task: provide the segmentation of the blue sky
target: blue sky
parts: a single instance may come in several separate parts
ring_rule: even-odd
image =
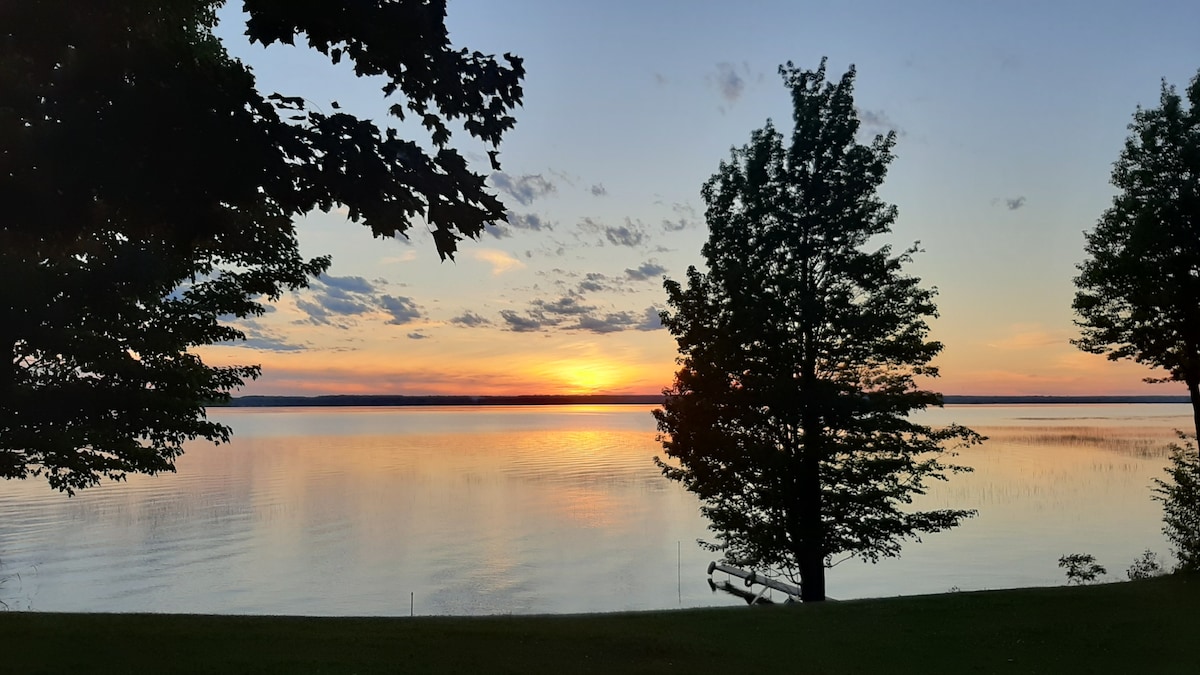
[[[1160,79],[1182,86],[1200,69],[1200,2],[1035,2],[501,2],[450,0],[447,21],[455,46],[526,59],[525,102],[500,152],[504,172],[490,179],[512,213],[510,225],[462,246],[456,263],[439,263],[431,240],[418,224],[408,242],[377,240],[338,213],[310,215],[299,224],[304,253],[334,255],[329,281],[280,301],[275,311],[250,326],[247,345],[204,350],[210,362],[262,362],[265,374],[244,393],[420,393],[655,392],[671,382],[676,345],[650,318],[664,303],[661,275],[680,279],[706,239],[699,188],[735,147],[770,118],[782,129],[790,128],[790,101],[776,71],[785,60],[812,69],[827,55],[831,77],[857,65],[856,99],[866,132],[897,131],[896,158],[882,192],[901,212],[890,242],[923,244],[912,270],[941,292],[934,336],[946,343],[939,390],[960,394],[1178,393],[1168,385],[1141,385],[1145,370],[1080,353],[1072,345],[1071,280],[1083,255],[1083,231],[1092,227],[1114,194],[1107,180],[1137,105],[1157,105]],[[302,95],[320,107],[336,99],[345,109],[385,124],[387,105],[376,82],[355,80],[346,65],[334,68],[303,48],[250,46],[240,35],[235,2],[220,30],[231,52],[254,68],[261,89]],[[487,172],[486,148],[459,132],[454,143]]]

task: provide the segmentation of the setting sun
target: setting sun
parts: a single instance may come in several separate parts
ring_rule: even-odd
[[[558,368],[556,373],[560,388],[566,393],[577,394],[585,394],[602,392],[620,388],[621,382],[619,369],[609,364],[601,364],[593,362],[566,364]]]

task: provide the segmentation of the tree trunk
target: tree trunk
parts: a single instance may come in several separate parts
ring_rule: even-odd
[[[1197,442],[1200,446],[1200,379],[1189,377],[1186,382],[1188,388],[1191,404],[1193,408],[1193,419],[1195,431],[1197,435]]]
[[[804,506],[800,517],[802,546],[798,559],[801,579],[801,598],[803,602],[817,602],[825,600],[825,573],[821,505],[820,479],[815,460],[810,462],[806,456],[804,463],[807,467],[802,484],[803,493],[800,498]]]
[[[820,464],[822,431],[814,418],[815,414],[810,407],[806,414],[804,434],[803,453],[800,459],[800,474],[798,502],[800,506],[799,518],[801,549],[798,556],[801,575],[801,599],[805,602],[825,601],[824,535],[823,528]]]

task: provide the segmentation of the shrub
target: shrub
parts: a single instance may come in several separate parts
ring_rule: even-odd
[[[1095,581],[1097,577],[1107,574],[1106,568],[1096,563],[1094,557],[1090,554],[1076,554],[1062,555],[1058,561],[1058,567],[1066,569],[1066,575],[1069,583],[1079,585]]]
[[[1153,577],[1163,575],[1163,568],[1156,554],[1147,548],[1143,553],[1140,558],[1136,559],[1127,570],[1127,576],[1129,580],[1147,579]]]
[[[1188,446],[1173,445],[1169,465],[1165,470],[1170,480],[1155,479],[1155,499],[1164,505],[1164,533],[1173,546],[1173,552],[1178,561],[1176,571],[1200,571],[1200,458],[1195,447],[1195,438],[1184,438]]]

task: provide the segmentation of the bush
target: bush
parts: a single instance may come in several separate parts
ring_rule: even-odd
[[[1127,570],[1127,576],[1129,580],[1145,579],[1162,575],[1164,572],[1161,564],[1156,554],[1147,548],[1143,553],[1140,558],[1136,559],[1133,563]]]
[[[1177,571],[1200,571],[1200,458],[1195,447],[1195,438],[1184,438],[1188,443],[1187,447],[1172,445],[1170,464],[1165,470],[1170,480],[1155,479],[1155,499],[1163,504],[1164,514],[1164,533],[1173,545],[1173,552],[1178,561]]]
[[[1058,567],[1066,569],[1066,575],[1069,583],[1079,585],[1095,581],[1097,577],[1107,574],[1106,568],[1096,563],[1094,557],[1090,554],[1076,554],[1062,555],[1058,561]]]

